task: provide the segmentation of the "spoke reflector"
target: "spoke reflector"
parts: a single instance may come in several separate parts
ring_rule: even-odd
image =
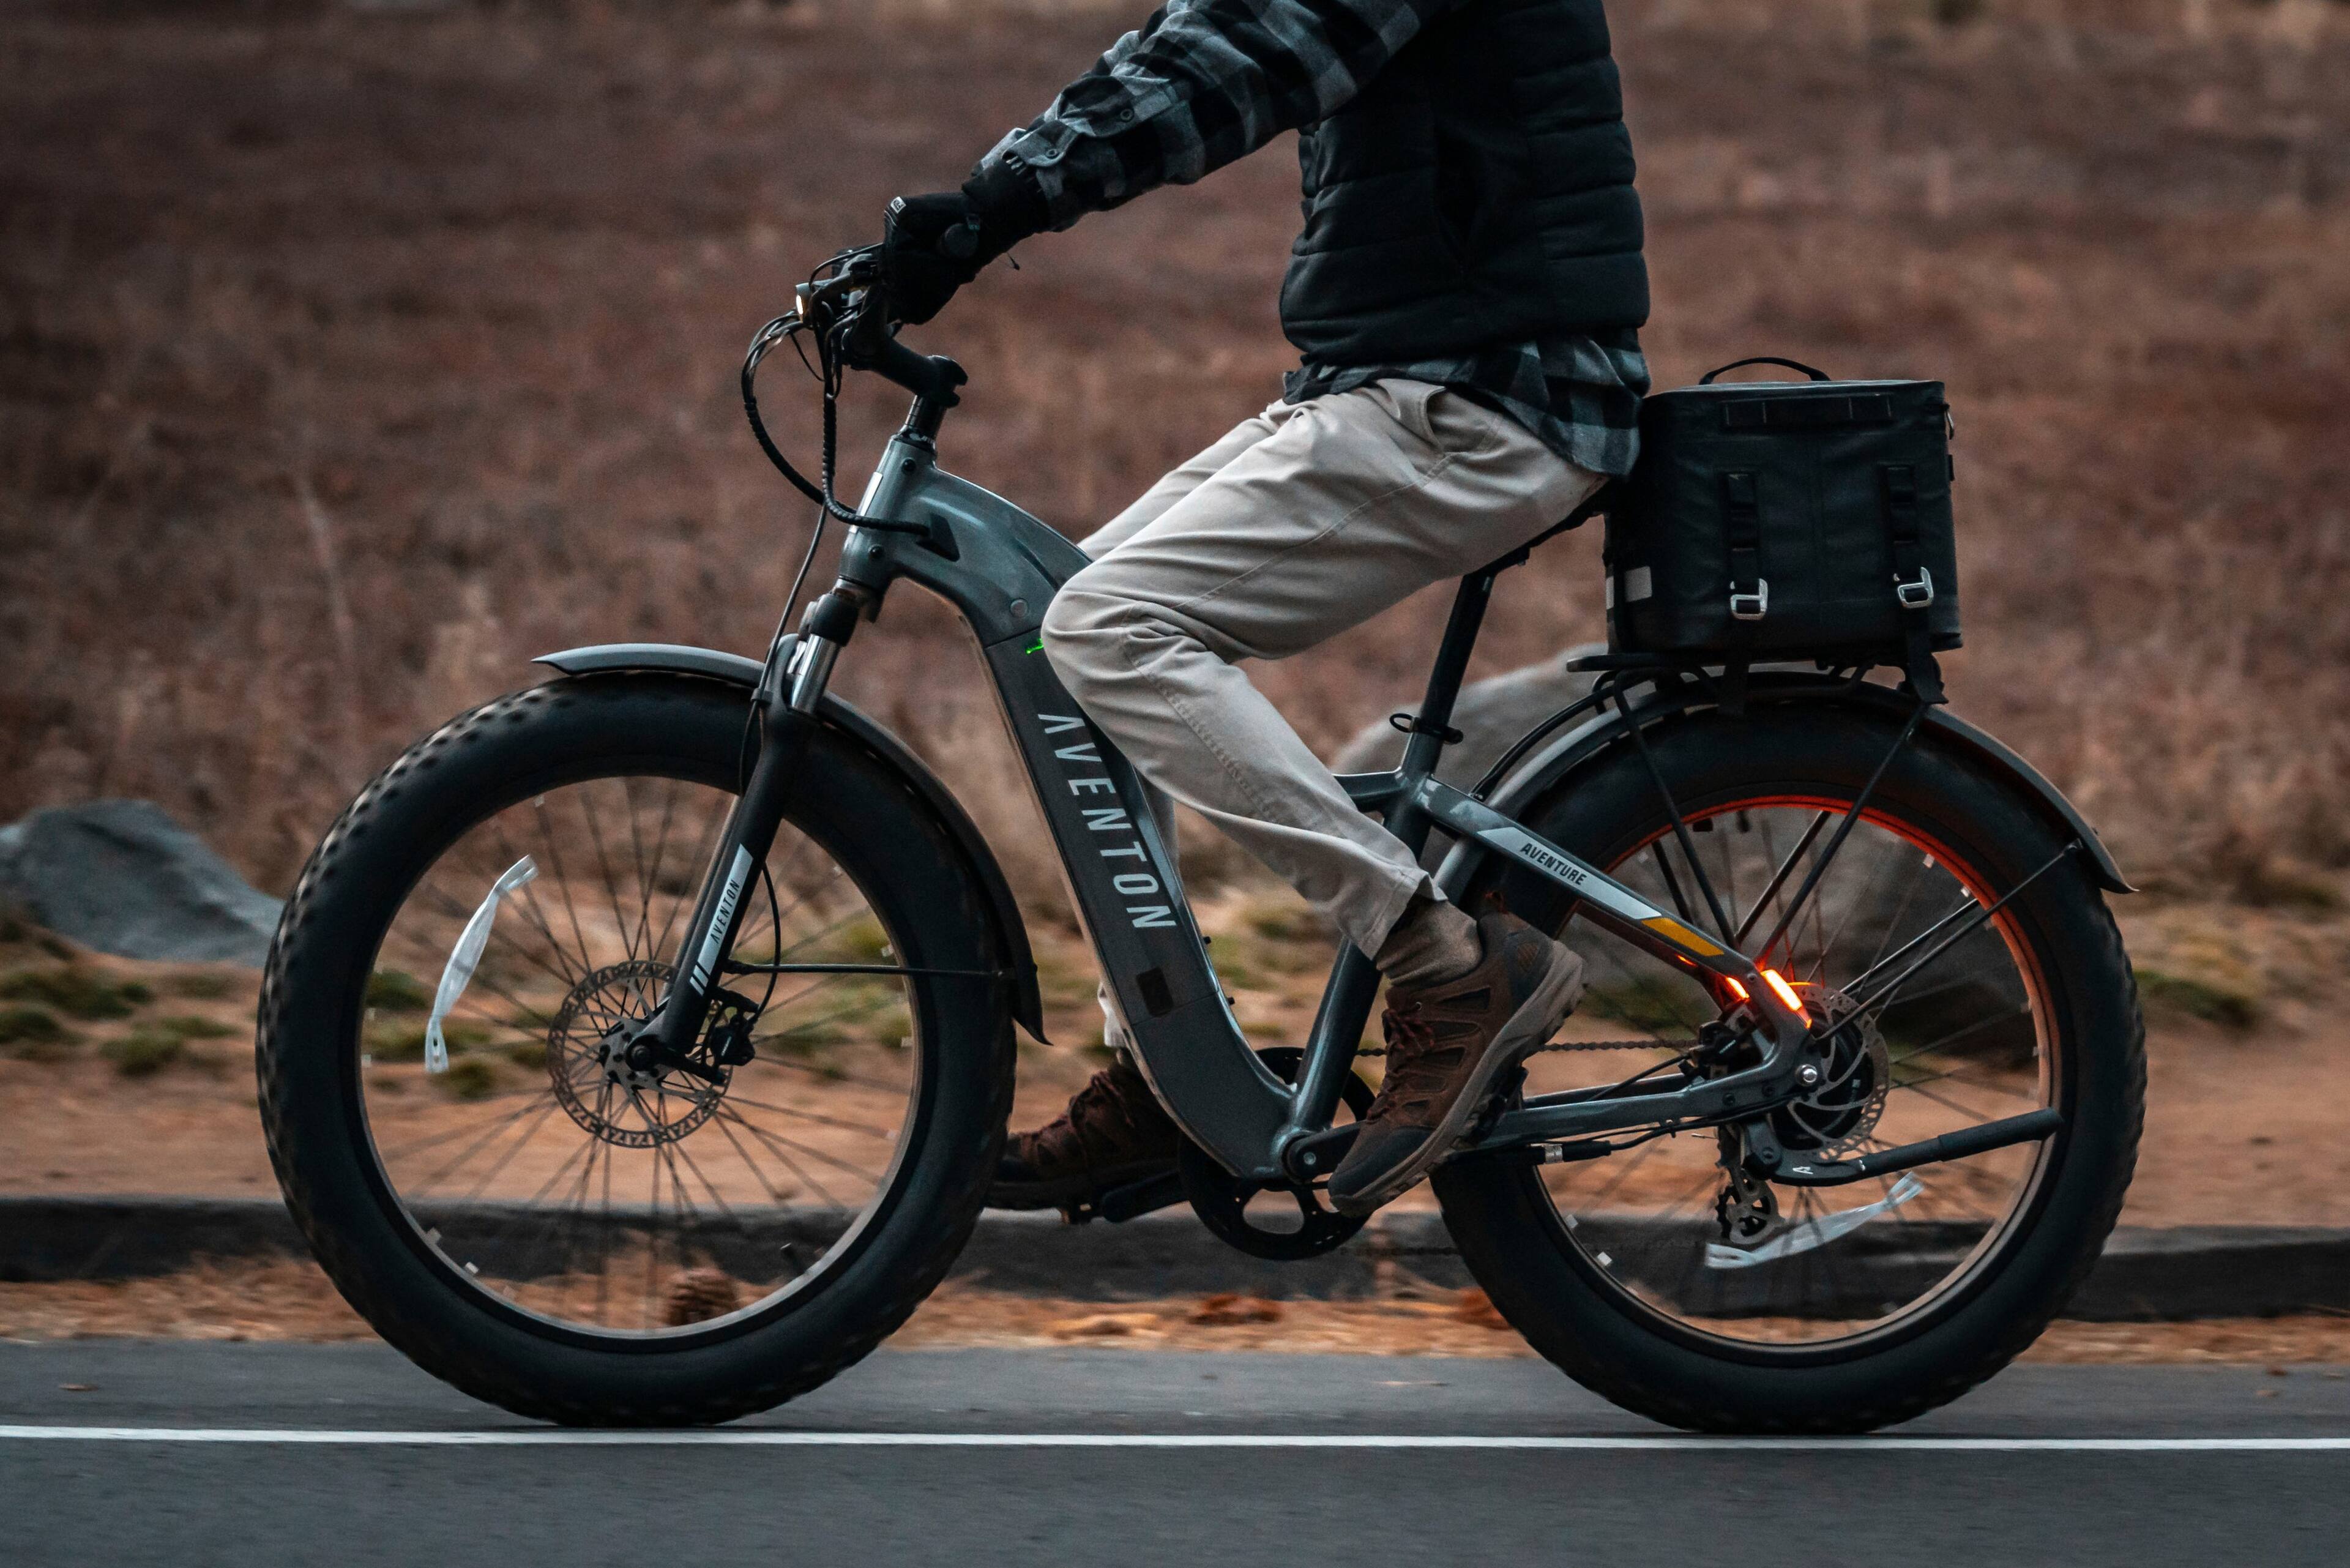
[[[442,1024],[469,985],[480,963],[501,900],[536,877],[538,870],[532,857],[525,855],[498,877],[464,928],[445,967],[424,1031],[424,1061],[427,1073],[444,1073],[449,1065]]]

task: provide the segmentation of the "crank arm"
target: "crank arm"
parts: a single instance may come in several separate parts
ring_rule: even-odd
[[[1107,1222],[1120,1223],[1185,1201],[1187,1196],[1179,1173],[1170,1171],[1102,1193],[1093,1206],[1094,1212]]]
[[[1062,1210],[1066,1222],[1080,1224],[1097,1219],[1112,1223],[1121,1223],[1184,1201],[1187,1196],[1179,1172],[1170,1170],[1105,1191],[1089,1200],[1079,1200]]]

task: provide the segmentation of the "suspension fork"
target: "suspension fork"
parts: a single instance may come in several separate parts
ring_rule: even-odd
[[[757,759],[730,815],[678,953],[667,994],[657,1014],[629,1047],[628,1061],[639,1072],[668,1066],[693,1070],[691,1051],[700,1038],[737,929],[743,898],[773,845],[835,662],[851,637],[868,594],[843,582],[811,604],[795,636],[777,640],[754,700],[761,735]]]

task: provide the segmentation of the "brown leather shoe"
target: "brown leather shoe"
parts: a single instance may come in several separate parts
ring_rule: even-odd
[[[1389,990],[1382,1027],[1389,1049],[1384,1085],[1328,1186],[1329,1198],[1341,1213],[1367,1214],[1407,1190],[1456,1145],[1503,1072],[1546,1041],[1583,994],[1584,962],[1574,951],[1504,911],[1478,919],[1484,960],[1465,976],[1414,991]]]
[[[1102,1192],[1174,1169],[1180,1134],[1131,1061],[1122,1053],[1074,1096],[1064,1114],[1040,1129],[1011,1136],[987,1199],[990,1208],[1020,1210],[1063,1208],[1098,1197]]]

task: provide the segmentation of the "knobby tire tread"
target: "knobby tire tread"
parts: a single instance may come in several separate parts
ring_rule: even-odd
[[[2043,960],[2057,964],[2068,1051],[2089,1049],[2071,1033],[2106,1019],[2119,1030],[2099,1053],[2120,1070],[2096,1107],[2106,1122],[2068,1145],[2067,1158],[2089,1158],[2080,1143],[2110,1151],[2085,1202],[2074,1192],[2066,1215],[2039,1214],[2034,1227],[2060,1219],[2069,1231],[2063,1268],[2047,1272],[2028,1309],[2011,1313],[1990,1329],[1972,1302],[1927,1328],[1915,1344],[1943,1336],[1953,1347],[1943,1366],[1868,1398],[1814,1407],[1723,1391],[1749,1375],[1742,1365],[1705,1356],[1648,1328],[1569,1265],[1556,1265],[1571,1280],[1552,1298],[1530,1302],[1523,1261],[1540,1249],[1545,1265],[1562,1243],[1520,1221],[1515,1210],[1459,1174],[1438,1173],[1438,1192],[1471,1274],[1535,1349],[1581,1385],[1626,1408],[1671,1426],[1703,1432],[1810,1436],[1869,1430],[1904,1422],[1957,1398],[2001,1371],[2041,1335],[2092,1272],[2126,1199],[2144,1120],[2147,1072],[2137,988],[2116,924],[2085,867],[2076,867],[2045,893],[2043,912],[2061,915],[2063,929],[2043,931]],[[1928,769],[1947,770],[1956,794],[1990,790],[2015,807],[2011,828],[2033,819],[2027,807],[1954,756],[1929,753]],[[1552,786],[1543,801],[1567,801],[1610,763],[1604,757]],[[1988,1273],[2006,1270],[2030,1252],[2036,1229],[2002,1242]],[[1701,717],[1717,754],[1734,755],[1739,732],[1726,721]],[[1865,739],[1882,723],[1864,721],[1843,735],[1855,758],[1871,757]],[[2043,859],[2062,843],[2039,826],[2020,830]],[[2091,1002],[2069,992],[2074,984],[2104,988]],[[1825,743],[1836,722],[1814,720]],[[1539,803],[1524,814],[1531,826],[1545,807]]]
[[[500,726],[524,723],[541,708],[616,690],[628,679],[607,676],[564,680],[508,694],[461,716],[417,742],[364,787],[328,828],[286,902],[264,972],[256,1038],[259,1103],[265,1137],[289,1212],[339,1293],[386,1341],[422,1368],[470,1396],[526,1417],[575,1426],[681,1426],[723,1422],[772,1407],[815,1389],[861,1360],[906,1321],[944,1279],[977,1226],[990,1174],[1000,1153],[1013,1096],[1011,1020],[1007,1007],[993,1022],[993,1096],[956,1162],[975,1179],[951,1184],[957,1199],[931,1208],[916,1265],[901,1272],[897,1289],[869,1313],[860,1329],[838,1338],[827,1351],[722,1395],[704,1394],[691,1401],[570,1397],[510,1378],[408,1308],[398,1292],[381,1289],[369,1258],[324,1216],[328,1207],[314,1189],[305,1140],[334,1134],[303,1127],[301,1108],[287,1100],[280,1059],[292,1046],[277,1026],[286,988],[322,940],[321,906],[344,858],[369,834],[373,817],[419,774],[491,737]],[[699,695],[717,682],[676,677],[668,682]],[[925,1148],[926,1158],[948,1152]]]

